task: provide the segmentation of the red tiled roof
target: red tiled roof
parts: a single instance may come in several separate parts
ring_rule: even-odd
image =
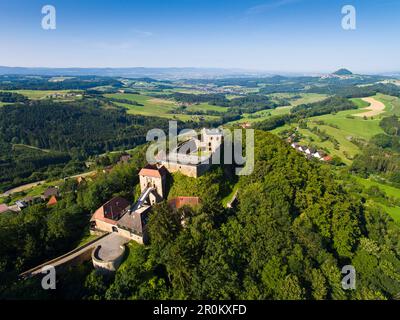
[[[125,199],[121,197],[115,197],[96,210],[91,219],[92,220],[96,220],[96,219],[104,221],[112,224],[116,224],[116,221],[122,216],[124,212],[130,205],[130,203]]]
[[[51,206],[56,205],[58,201],[57,200],[56,196],[52,196],[49,201],[48,200],[47,206]]]
[[[144,176],[156,177],[159,178],[167,174],[165,167],[163,165],[161,168],[157,168],[156,166],[149,165],[139,171],[139,175]]]
[[[331,161],[334,159],[330,156],[326,156],[322,159],[325,161]]]
[[[194,206],[198,205],[200,201],[199,198],[200,197],[177,197],[172,199],[168,202],[171,207],[175,209],[178,209],[186,205],[189,206]]]
[[[8,206],[4,204],[0,204],[0,213],[3,213],[9,210]]]

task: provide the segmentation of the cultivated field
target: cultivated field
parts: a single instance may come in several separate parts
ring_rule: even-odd
[[[72,92],[79,92],[81,91],[71,90],[2,90],[4,91],[13,92],[21,94],[25,96],[30,99],[35,100],[43,99],[49,96],[49,95],[58,94],[66,94]]]
[[[383,117],[393,114],[400,114],[400,98],[379,94],[375,96],[363,99],[350,99],[358,106],[358,110],[348,110],[339,112],[335,114],[331,114],[309,118],[307,124],[309,129],[299,128],[299,132],[303,135],[303,139],[299,142],[306,145],[314,145],[320,148],[325,149],[332,155],[338,156],[347,164],[351,164],[352,160],[356,154],[360,152],[359,148],[350,141],[354,138],[360,138],[368,141],[374,136],[383,132],[379,124]],[[378,102],[381,111],[379,115],[365,117],[360,115],[365,114],[365,108],[369,107],[372,100]],[[318,135],[310,130],[317,128],[336,140],[338,144],[336,147],[331,140],[323,140]],[[297,123],[275,129],[272,132],[277,134],[288,129],[298,127]]]
[[[355,116],[362,117],[373,117],[378,115],[384,112],[385,108],[385,105],[381,102],[377,100],[372,97],[368,97],[370,98],[363,98],[362,100],[368,103],[370,105],[363,110],[368,110],[367,112],[359,113],[355,114]]]

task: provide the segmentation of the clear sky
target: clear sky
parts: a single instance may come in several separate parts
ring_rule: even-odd
[[[294,72],[324,72],[346,67],[355,72],[375,72],[400,71],[400,0],[182,0],[41,0],[0,0],[0,65],[12,66],[79,67],[199,67],[239,68],[269,71]],[[353,4],[357,10],[357,30],[343,31],[341,24],[342,15],[341,10],[345,4]],[[45,30],[41,29],[42,7],[47,4],[55,5],[57,17],[56,30]]]

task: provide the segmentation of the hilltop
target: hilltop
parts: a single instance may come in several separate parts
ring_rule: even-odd
[[[344,76],[349,75],[353,75],[353,74],[350,70],[343,68],[340,69],[332,73],[335,75]]]

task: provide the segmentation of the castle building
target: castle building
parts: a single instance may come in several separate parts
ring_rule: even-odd
[[[179,172],[187,176],[196,178],[199,177],[209,170],[212,165],[212,160],[214,155],[219,155],[223,140],[223,133],[218,129],[209,129],[203,128],[201,132],[201,139],[193,138],[187,140],[181,143],[173,150],[172,150],[167,154],[161,151],[156,158],[159,164],[163,165],[171,173]]]
[[[147,243],[148,239],[147,230],[148,214],[152,205],[163,200],[165,196],[166,180],[167,170],[163,167],[147,166],[139,172],[141,190],[141,194],[136,203],[132,206],[127,200],[120,197],[115,197],[96,210],[91,219],[91,229],[92,233],[101,232],[114,232],[128,239],[133,240],[141,244]]]

